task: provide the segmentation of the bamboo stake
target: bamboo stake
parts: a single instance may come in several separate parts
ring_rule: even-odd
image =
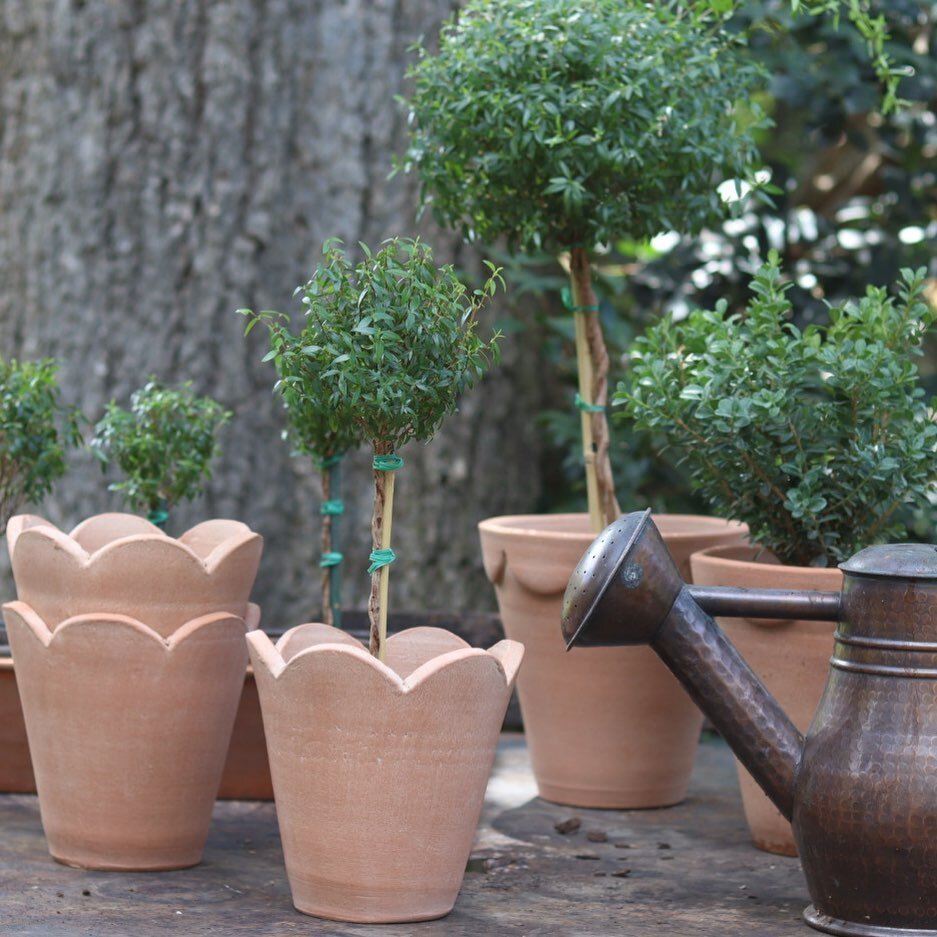
[[[593,437],[591,413],[581,409],[580,414],[582,449],[586,481],[588,510],[591,530],[597,533],[603,529],[595,460],[595,449]],[[575,336],[578,382],[580,399],[586,404],[592,404],[592,367],[589,355],[585,316],[579,312],[574,312]],[[581,305],[578,300],[575,285],[572,292],[574,305]]]
[[[614,482],[609,455],[609,437],[607,416],[604,409],[608,399],[607,377],[609,368],[609,360],[597,311],[597,298],[593,290],[591,268],[587,251],[582,247],[575,247],[570,250],[569,269],[572,302],[575,310],[577,364],[580,399],[587,407],[593,405],[603,408],[596,411],[582,410],[581,419],[584,461],[585,465],[590,522],[593,532],[599,532],[622,514],[615,495]]]
[[[333,567],[324,567],[321,573],[321,612],[324,624],[332,626],[334,622],[332,603],[332,573]],[[332,551],[332,515],[323,514],[321,532],[321,553],[324,558]],[[323,468],[321,472],[321,494],[323,504],[331,499],[331,468]]]
[[[390,565],[385,565],[378,571],[380,576],[379,603],[379,609],[380,613],[378,627],[379,642],[377,655],[379,660],[384,661],[387,630],[389,583]],[[386,472],[385,498],[384,509],[384,521],[382,530],[381,549],[385,550],[390,549],[393,508],[394,482],[395,476],[393,472]]]
[[[323,568],[321,579],[322,615],[324,623],[340,628],[342,627],[342,571],[340,562]],[[340,516],[329,513],[322,513],[321,551],[323,556],[341,552],[341,531]],[[327,468],[323,468],[321,488],[323,504],[334,500],[341,501],[341,462],[333,459]]]
[[[387,628],[389,582],[389,563],[373,571],[369,604],[370,634],[370,652],[380,660],[384,661]],[[373,549],[390,550],[391,537],[394,484],[394,472],[375,468],[374,473],[375,488],[372,524],[372,539]],[[387,452],[375,452],[375,456],[387,455]]]

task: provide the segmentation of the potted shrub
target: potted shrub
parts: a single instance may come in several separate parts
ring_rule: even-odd
[[[723,302],[713,311],[695,311],[685,321],[662,320],[634,343],[628,380],[614,394],[624,416],[653,434],[675,454],[713,510],[731,513],[748,524],[755,545],[707,550],[690,558],[695,582],[702,584],[838,591],[843,577],[836,566],[861,548],[898,532],[897,510],[905,505],[927,505],[937,480],[937,429],[914,363],[936,314],[923,300],[924,272],[902,271],[897,298],[873,286],[859,302],[829,307],[830,324],[797,328],[776,255],[753,278],[751,300],[744,310],[732,313]],[[825,683],[834,624],[724,619],[723,628],[801,730],[806,731]],[[788,825],[740,768],[745,805],[756,846],[793,855],[794,845]]]
[[[247,665],[244,632],[256,626],[260,611],[248,603],[263,540],[238,521],[206,521],[174,539],[149,520],[127,514],[102,514],[86,519],[67,535],[40,517],[21,515],[12,519],[6,532],[19,600],[4,605],[34,769],[43,823],[52,856],[65,864],[102,869],[164,869],[196,864],[201,856]],[[129,413],[110,405],[91,446],[120,465],[127,478],[115,486],[161,523],[175,499],[194,496],[207,474],[216,432],[226,416],[216,404],[194,396],[188,384],[171,390],[151,381],[133,396]]]
[[[56,364],[51,358],[35,362],[0,359],[0,536],[4,533],[8,522],[17,509],[26,502],[37,502],[50,492],[55,481],[64,474],[66,449],[79,441],[78,414],[60,403],[60,392],[56,377]],[[5,632],[0,622],[0,748],[5,753],[0,765],[0,791],[32,791],[34,783],[12,662],[6,642]]]
[[[426,244],[395,238],[373,252],[362,244],[363,259],[354,265],[338,241],[329,241],[312,278],[301,289],[305,317],[300,333],[288,337],[280,320],[267,319],[279,374],[297,376],[284,399],[288,407],[325,406],[337,424],[348,419],[373,449],[374,491],[370,650],[337,628],[310,622],[288,631],[274,644],[260,631],[248,635],[251,657],[258,682],[284,854],[294,904],[299,911],[327,918],[364,922],[424,920],[447,914],[455,902],[471,847],[502,722],[523,650],[518,643],[506,639],[487,651],[472,648],[449,631],[415,627],[386,638],[389,570],[395,558],[391,538],[395,472],[404,465],[397,451],[410,440],[428,441],[466,388],[482,375],[497,349],[496,336],[486,343],[478,336],[475,315],[499,283],[496,269],[481,289],[469,294],[448,265],[437,269]]]
[[[604,0],[515,3],[474,0],[443,28],[437,54],[420,47],[410,102],[411,143],[399,168],[420,173],[422,200],[440,223],[459,228],[469,239],[504,239],[522,251],[553,252],[569,270],[569,304],[574,313],[588,516],[518,516],[488,519],[480,527],[486,571],[495,585],[506,631],[528,645],[528,659],[517,688],[541,796],[564,803],[608,807],[651,806],[677,802],[685,795],[702,718],[664,667],[643,649],[566,655],[559,627],[562,593],[574,566],[596,532],[619,515],[609,461],[606,415],[608,360],[592,278],[592,254],[618,237],[641,241],[669,229],[690,233],[723,216],[725,207],[716,189],[720,181],[752,176],[755,153],[751,133],[763,120],[750,98],[760,75],[728,37],[672,6]],[[719,520],[673,517],[663,523],[669,544],[682,566],[691,551],[721,539],[737,540],[741,531]],[[734,104],[745,101],[744,117]],[[655,769],[666,764],[662,780]]]

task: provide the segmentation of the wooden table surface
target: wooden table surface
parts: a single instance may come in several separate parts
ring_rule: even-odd
[[[605,811],[560,807],[533,797],[523,736],[505,734],[475,847],[455,909],[447,918],[424,924],[360,926],[323,921],[295,912],[290,902],[273,804],[261,802],[219,802],[202,864],[192,870],[158,873],[108,873],[74,870],[54,863],[46,850],[35,796],[0,794],[0,936],[7,937],[136,937],[226,935],[293,937],[297,935],[501,937],[608,937],[612,935],[668,937],[774,937],[812,934],[799,917],[808,899],[798,860],[761,853],[751,846],[742,815],[733,763],[725,744],[715,736],[704,736],[686,803],[665,810]],[[581,822],[576,832],[560,833],[556,827],[573,818]]]

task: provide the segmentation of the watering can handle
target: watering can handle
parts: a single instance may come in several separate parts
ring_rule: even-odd
[[[838,621],[840,608],[840,592],[819,592],[773,589],[750,589],[714,586],[694,586],[685,587],[689,594],[702,609],[712,616],[731,617],[791,619],[822,621]]]

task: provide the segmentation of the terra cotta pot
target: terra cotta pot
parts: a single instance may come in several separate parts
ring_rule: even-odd
[[[251,605],[249,622],[221,611],[186,622],[166,639],[144,623],[127,616],[103,613],[74,616],[50,628],[30,606],[18,601],[3,606],[16,671],[45,834],[52,857],[66,865],[105,870],[156,870],[189,867],[201,859],[243,682],[247,656],[244,635],[259,620],[259,609]]]
[[[791,620],[756,620],[740,618],[718,618],[717,622],[735,647],[802,733],[806,733],[825,687],[834,643],[835,622]],[[842,587],[842,573],[836,568],[813,568],[782,565],[768,552],[757,546],[731,546],[706,549],[690,557],[694,584],[698,585],[824,591],[839,591]],[[754,845],[765,851],[792,857],[797,853],[791,826],[742,766],[736,762],[744,809]]]
[[[131,514],[109,513],[89,517],[67,534],[36,515],[18,515],[9,520],[6,535],[18,600],[30,606],[51,629],[67,618],[87,613],[124,615],[136,618],[166,638],[184,623],[207,614],[224,612],[244,619],[263,545],[262,537],[241,522],[219,519],[202,522],[174,539],[144,519]]]
[[[385,663],[379,662],[353,637],[329,626],[309,623],[290,630],[274,645],[262,631],[247,637],[259,692],[286,868],[295,907],[302,912],[330,919],[366,923],[419,921],[442,917],[453,908],[469,857],[502,722],[524,649],[515,641],[501,641],[488,651],[474,649],[453,634],[436,628],[414,628],[389,637]]]
[[[671,805],[685,799],[703,717],[655,653],[646,647],[576,649],[567,654],[560,627],[563,592],[574,568],[595,537],[586,514],[505,516],[484,520],[479,526],[485,570],[495,588],[506,635],[525,644],[525,664],[518,680],[518,692],[530,756],[540,795],[547,800],[575,806],[607,808],[641,808]],[[688,578],[688,556],[706,546],[743,540],[748,527],[716,518],[666,514],[657,520],[673,557]]]

